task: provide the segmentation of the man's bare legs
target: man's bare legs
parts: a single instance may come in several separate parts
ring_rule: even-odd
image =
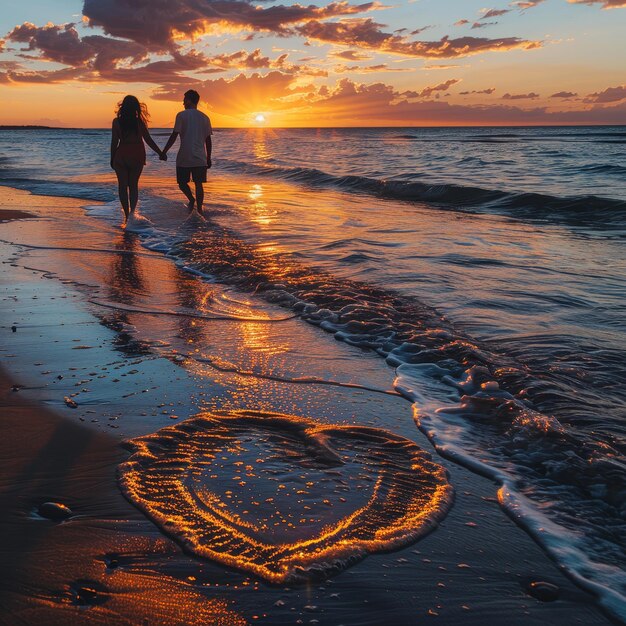
[[[202,182],[196,182],[195,185],[196,196],[197,208],[199,214],[203,216],[203,211],[204,191]]]
[[[190,212],[192,212],[195,204],[195,200],[190,188],[188,182],[179,182],[179,189],[182,191],[189,201],[187,206]],[[197,186],[196,189],[197,191]]]

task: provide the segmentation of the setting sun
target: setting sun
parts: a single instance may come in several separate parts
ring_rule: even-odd
[[[266,120],[265,116],[262,114],[257,114],[254,119],[255,119],[255,122],[260,123],[264,123]]]

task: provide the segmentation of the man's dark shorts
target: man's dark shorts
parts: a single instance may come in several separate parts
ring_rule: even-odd
[[[191,177],[194,183],[203,183],[207,181],[207,166],[191,167],[182,167],[176,166],[176,178],[178,183],[188,183]]]

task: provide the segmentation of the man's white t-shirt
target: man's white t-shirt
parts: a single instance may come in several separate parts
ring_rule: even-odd
[[[209,117],[197,109],[185,109],[177,114],[173,131],[180,134],[180,145],[175,163],[179,167],[207,167],[207,156],[205,142],[207,137],[212,135],[212,129]]]

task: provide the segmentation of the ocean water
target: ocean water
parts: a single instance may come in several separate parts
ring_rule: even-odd
[[[498,482],[500,504],[575,581],[599,595],[605,607],[624,619],[626,518],[626,240],[625,127],[570,128],[362,129],[220,130],[214,136],[214,164],[207,186],[207,222],[182,225],[175,209],[183,200],[174,183],[173,162],[160,163],[153,154],[142,178],[141,211],[152,223],[135,225],[145,248],[164,253],[187,271],[264,298],[342,341],[378,356],[396,390],[413,403],[414,423],[430,438],[436,452]],[[7,131],[0,134],[0,183],[45,194],[84,198],[91,220],[119,220],[113,175],[108,168],[108,131],[52,131]],[[163,144],[168,131],[155,130],[155,140]],[[89,208],[90,199],[106,203]]]

